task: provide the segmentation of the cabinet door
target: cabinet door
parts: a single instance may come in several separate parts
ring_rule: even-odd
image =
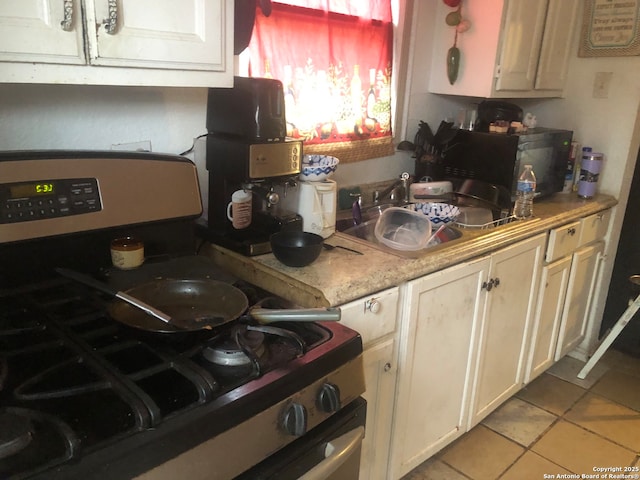
[[[555,358],[556,361],[574,349],[584,338],[591,305],[592,294],[597,274],[597,267],[604,248],[604,242],[600,242],[582,248],[575,252],[573,256],[567,292],[567,296],[561,324]]]
[[[571,256],[567,256],[551,264],[544,266],[542,270],[539,298],[532,330],[531,347],[527,369],[525,376],[525,383],[529,382],[542,373],[553,364],[554,360],[559,330],[565,301],[571,263]]]
[[[359,332],[363,340],[365,350],[363,356],[364,361],[365,391],[364,397],[367,401],[367,413],[365,437],[362,446],[360,479],[386,479],[389,454],[389,447],[395,397],[396,371],[396,322],[398,314],[399,288],[395,287],[348,303],[341,306],[341,323]]]
[[[579,246],[583,246],[595,241],[604,239],[607,232],[611,216],[611,209],[588,216],[580,220],[581,225]]]
[[[478,317],[482,314],[485,296],[480,294],[481,284],[488,274],[489,257],[483,258],[447,269],[407,283],[400,342],[398,390],[391,446],[391,478],[400,478],[464,432],[467,421],[469,396],[476,348],[475,335]]]
[[[535,90],[563,90],[565,84],[569,61],[573,46],[573,36],[574,26],[578,17],[579,0],[549,0],[549,2],[536,77]]]
[[[470,426],[475,425],[515,392],[520,389],[523,383],[530,325],[536,303],[543,252],[547,235],[540,235],[494,253],[491,257],[491,267],[489,283],[493,280],[493,288],[486,291],[487,300],[485,313],[480,334],[478,361]]]
[[[18,1],[6,0],[0,0],[0,61],[36,62],[43,63],[85,64],[82,18],[80,4],[80,0],[22,0]],[[69,21],[63,26],[65,20]]]
[[[363,396],[367,402],[367,414],[365,430],[365,436],[362,446],[360,473],[359,479],[364,480],[383,480],[387,479],[388,456],[395,395],[396,374],[397,370],[394,355],[394,338],[389,339],[365,350],[363,355],[366,392]]]
[[[541,42],[545,26],[545,19],[548,0],[508,0],[506,13],[504,18],[503,31],[501,43],[501,52],[499,60],[499,73],[496,83],[496,91],[507,90],[522,91],[533,90],[540,51]]]
[[[360,333],[363,343],[365,349],[372,344],[395,332],[398,313],[399,289],[395,287],[372,295],[364,298],[358,299],[340,306],[341,310],[341,322],[350,328]]]
[[[101,65],[190,70],[225,71],[226,65],[224,34],[227,2],[223,0],[181,0],[178,5],[174,0],[87,0],[87,36],[89,40],[90,64]]]

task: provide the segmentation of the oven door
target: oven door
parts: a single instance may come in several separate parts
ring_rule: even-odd
[[[366,416],[366,401],[360,397],[343,408],[324,422],[295,441],[236,478],[236,480],[294,480],[298,479],[309,480],[357,480],[359,476],[362,440],[364,436],[364,428]]]

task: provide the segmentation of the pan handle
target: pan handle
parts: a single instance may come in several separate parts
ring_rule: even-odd
[[[121,292],[116,289],[85,274],[64,268],[55,268],[56,272],[61,275],[114,297],[122,300],[152,316],[168,324],[174,325],[172,317],[161,311],[147,304],[141,300],[133,297],[124,292]]]
[[[75,281],[86,285],[113,297],[116,297],[118,293],[117,289],[112,288],[106,284],[95,279],[88,275],[80,273],[70,269],[64,268],[55,268],[55,271],[59,274]]]
[[[328,308],[292,309],[278,309],[254,308],[249,310],[250,315],[261,323],[265,324],[284,321],[303,322],[328,321],[339,321],[341,317],[341,312],[340,308],[334,307]]]

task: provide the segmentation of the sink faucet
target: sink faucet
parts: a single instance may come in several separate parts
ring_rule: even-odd
[[[403,172],[395,182],[381,192],[377,190],[374,191],[373,198],[374,205],[376,205],[383,199],[388,198],[393,201],[397,200],[398,190],[400,187],[402,190],[402,198],[400,198],[402,203],[409,203],[409,182],[410,176],[407,172]]]

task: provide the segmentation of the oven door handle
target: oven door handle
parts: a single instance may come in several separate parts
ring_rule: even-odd
[[[323,480],[327,478],[336,471],[356,452],[362,441],[365,431],[363,426],[360,426],[333,440],[327,442],[325,449],[325,459],[299,478],[299,480]]]

